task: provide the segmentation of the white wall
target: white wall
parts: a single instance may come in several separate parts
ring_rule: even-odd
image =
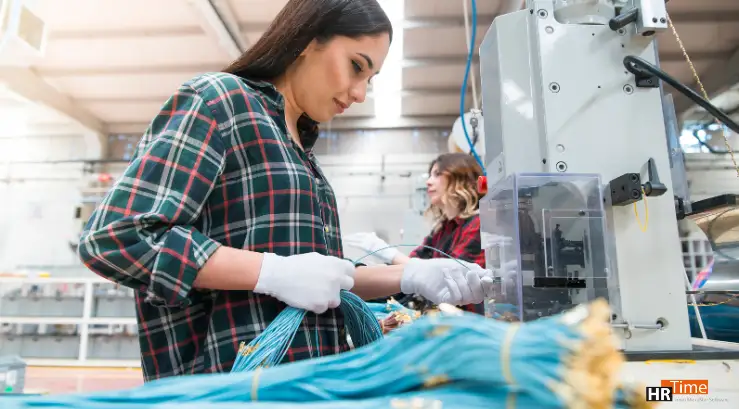
[[[691,201],[696,201],[724,194],[739,194],[739,178],[735,166],[728,155],[719,155],[708,153],[688,153],[685,158],[689,187],[690,185]],[[736,160],[739,161],[739,153],[736,153]]]
[[[78,259],[69,246],[75,227],[74,212],[80,201],[79,191],[83,166],[79,163],[42,163],[53,161],[81,160],[87,154],[85,140],[82,135],[56,135],[9,138],[0,138],[0,272],[31,266],[67,265],[78,264]]]

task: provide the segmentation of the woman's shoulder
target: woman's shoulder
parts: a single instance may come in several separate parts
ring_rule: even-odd
[[[479,214],[477,213],[465,218],[459,220],[459,225],[463,228],[467,230],[471,230],[478,231],[480,228],[480,223]]]
[[[197,75],[184,83],[182,87],[192,89],[212,110],[219,110],[229,113],[248,111],[263,111],[272,110],[274,105],[279,103],[279,95],[271,84],[264,82],[247,80],[232,74],[221,72],[210,72]]]

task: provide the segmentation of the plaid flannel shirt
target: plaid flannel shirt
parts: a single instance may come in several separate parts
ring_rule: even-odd
[[[445,221],[437,229],[424,239],[423,245],[432,247],[442,251],[458,259],[485,267],[485,256],[481,246],[480,227],[480,222],[478,214],[466,219],[458,218]],[[435,258],[445,258],[445,256],[436,251],[421,246],[411,252],[410,257],[426,259]],[[484,315],[484,303],[464,306],[465,310]]]
[[[229,372],[241,341],[250,342],[272,322],[285,305],[274,298],[249,291],[217,291],[194,289],[192,285],[201,267],[221,245],[286,256],[311,252],[343,257],[335,196],[310,151],[316,140],[301,139],[305,152],[288,135],[284,118],[284,100],[270,83],[249,81],[222,72],[200,75],[180,87],[152,121],[127,169],[90,218],[81,240],[79,254],[89,269],[112,281],[137,290],[136,303],[143,372],[146,380],[184,374]],[[308,312],[285,358],[291,361],[348,350],[341,313],[337,308],[319,316]]]

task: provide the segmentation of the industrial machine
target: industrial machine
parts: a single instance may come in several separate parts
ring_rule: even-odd
[[[720,362],[727,363],[721,379],[735,391],[739,382],[736,372],[727,362],[739,359],[739,345],[725,343],[721,345],[691,338],[686,300],[686,281],[676,219],[690,212],[681,153],[679,149],[674,108],[662,88],[662,81],[674,81],[660,71],[655,34],[670,27],[664,0],[528,0],[526,9],[496,17],[480,47],[486,179],[480,185],[487,193],[480,205],[481,230],[488,266],[498,272],[497,296],[487,302],[488,315],[513,321],[525,321],[553,315],[595,298],[607,298],[613,309],[612,324],[616,328],[628,359],[640,361],[674,359],[711,362],[705,376],[720,376]],[[698,379],[703,369],[693,366],[662,379]]]

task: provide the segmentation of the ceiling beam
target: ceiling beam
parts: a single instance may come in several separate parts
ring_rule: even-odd
[[[101,98],[97,97],[93,98],[78,98],[77,101],[81,104],[85,105],[108,104],[129,104],[133,103],[144,104],[162,104],[171,97],[168,95],[162,95],[160,96],[126,97],[107,97]],[[450,97],[459,98],[460,87],[454,86],[449,87],[427,88],[406,88],[399,92],[402,97]],[[373,98],[373,94],[370,90],[366,96],[369,99]]]
[[[104,129],[102,122],[90,113],[77,105],[75,101],[63,94],[47,83],[33,71],[26,68],[18,68],[2,67],[0,70],[0,80],[8,90],[31,102],[43,105],[54,110],[67,117],[89,131],[96,132],[102,132]]]
[[[74,40],[94,38],[101,38],[174,37],[186,35],[200,35],[204,30],[219,39],[223,38],[226,47],[235,55],[236,45],[242,50],[247,49],[249,45],[245,34],[262,33],[268,28],[271,22],[239,22],[231,10],[227,0],[187,0],[205,11],[199,14],[203,22],[198,26],[187,26],[172,28],[151,27],[144,29],[124,29],[88,30],[83,28],[51,32],[48,37],[53,40]],[[739,23],[739,10],[711,10],[705,11],[697,10],[695,11],[670,13],[671,20],[678,26],[682,24],[694,24]],[[404,20],[403,27],[408,30],[424,28],[464,27],[464,16],[436,16],[428,17],[409,18]],[[478,26],[489,27],[492,23],[497,14],[478,15]],[[511,9],[503,8],[501,14],[505,11]],[[514,2],[519,0],[510,0]]]
[[[451,130],[454,122],[458,116],[456,115],[434,115],[432,116],[407,116],[396,118],[381,119],[374,117],[339,117],[329,122],[320,125],[321,129],[325,130],[332,129],[330,130],[383,129],[437,129],[439,128]],[[139,134],[144,132],[149,125],[146,123],[114,123],[109,125],[109,132],[112,134]]]
[[[202,28],[208,35],[215,39],[231,59],[237,59],[248,47],[245,38],[239,29],[238,21],[226,0],[189,0],[200,20]]]
[[[1,67],[0,72],[0,84],[4,85],[7,90],[29,102],[44,106],[55,111],[80,127],[79,131],[83,133],[88,140],[87,147],[95,151],[102,156],[105,152],[105,131],[104,124],[97,117],[78,105],[76,101],[63,94],[47,83],[33,71],[27,68],[17,67]]]
[[[713,64],[708,68],[700,73],[701,81],[709,97],[713,97],[718,93],[738,83],[739,83],[739,47],[727,58]],[[689,99],[677,91],[673,91],[674,103],[676,112],[679,116],[684,113],[695,104]],[[701,94],[699,85],[695,82],[688,85]]]
[[[191,76],[195,74],[220,70],[227,62],[225,61],[221,64],[201,64],[197,63],[189,64],[130,67],[86,67],[64,68],[37,68],[38,74],[45,78],[74,77],[109,76],[148,75],[169,74],[176,75]],[[442,66],[464,66],[466,59],[465,55],[447,56],[408,58],[404,59],[402,63],[404,68],[412,68]],[[726,52],[698,51],[690,54],[692,61],[725,61],[731,54]],[[671,62],[684,61],[684,54],[677,52],[661,52],[660,57],[660,62]],[[475,56],[475,64],[479,56]]]

